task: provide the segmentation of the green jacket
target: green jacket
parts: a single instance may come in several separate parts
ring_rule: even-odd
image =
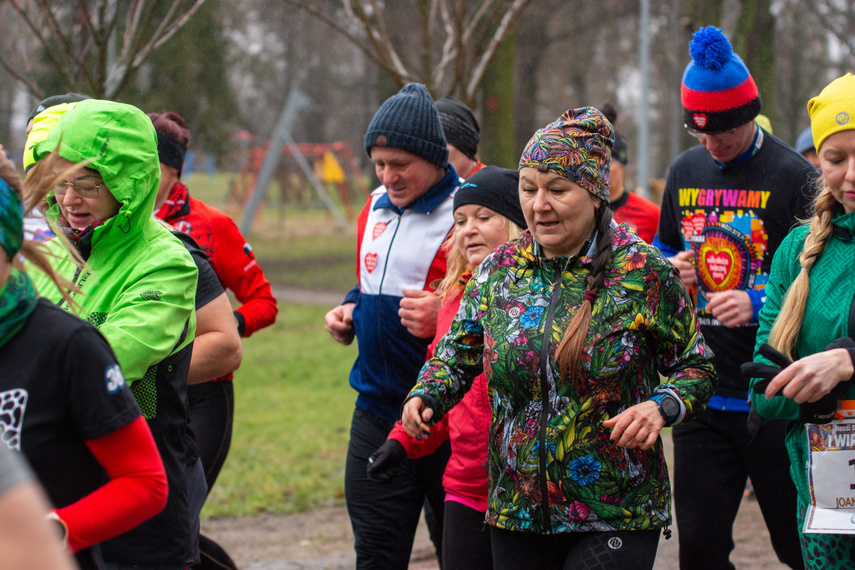
[[[824,251],[810,272],[810,290],[801,331],[796,344],[795,356],[802,357],[821,352],[833,341],[839,338],[853,335],[849,321],[855,317],[855,274],[852,270],[852,263],[855,258],[855,213],[841,215],[833,220],[835,230]],[[769,281],[766,287],[766,302],[760,313],[757,346],[768,341],[769,334],[783,304],[784,295],[802,269],[799,260],[810,226],[800,226],[792,231],[783,241],[774,256]],[[799,421],[799,405],[781,395],[767,401],[763,393],[757,394],[751,391],[751,405],[765,418],[793,420],[788,426],[786,443],[791,462],[791,472],[802,505],[810,504],[810,493],[805,466],[808,458],[807,440],[803,422]],[[855,385],[851,384],[845,399],[855,399]],[[755,348],[754,361],[767,362]]]
[[[80,240],[76,248],[88,264],[81,270],[74,262],[61,239],[53,239],[46,245],[57,258],[51,260],[57,272],[76,283],[81,291],[73,297],[82,307],[81,315],[98,328],[112,347],[157,442],[169,479],[169,499],[164,512],[128,533],[101,545],[105,560],[138,565],[183,564],[189,561],[190,537],[185,466],[196,458],[187,435],[186,382],[195,331],[194,301],[198,270],[185,246],[152,216],[160,176],[155,130],[149,118],[134,106],[99,100],[85,100],[64,113],[46,139],[35,147],[37,161],[53,150],[71,162],[91,161],[85,166],[100,172],[107,188],[121,204],[119,212]],[[61,294],[46,274],[28,269],[40,294],[60,304]],[[48,219],[55,224],[61,212],[52,192],[48,195]]]

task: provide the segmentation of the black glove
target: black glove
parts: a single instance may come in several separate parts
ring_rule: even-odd
[[[379,483],[386,483],[393,479],[400,470],[402,465],[407,458],[406,451],[402,444],[398,441],[394,439],[388,439],[385,443],[378,448],[368,459],[368,465],[366,471],[368,478]]]
[[[768,384],[778,373],[792,363],[787,357],[764,342],[758,349],[761,355],[778,365],[777,367],[754,362],[744,363],[741,367],[742,374],[749,378],[762,378],[765,379],[753,385],[753,392],[758,393],[764,392]],[[841,382],[828,394],[816,402],[807,402],[799,405],[799,419],[805,423],[823,424],[831,422],[834,418],[837,406],[837,400],[848,388],[848,382]],[[855,348],[855,341],[847,337],[841,337],[825,347],[826,351],[838,348]]]
[[[768,385],[781,371],[792,363],[789,358],[769,345],[765,343],[760,345],[758,350],[760,354],[776,365],[775,366],[756,362],[748,362],[741,365],[740,369],[744,377],[748,379],[757,378],[764,379],[759,382],[755,383],[752,388],[755,393],[761,393],[765,391]]]
[[[749,411],[747,419],[747,432],[749,436],[749,444],[757,437],[768,422],[769,421],[764,418],[751,406],[749,401]]]
[[[846,392],[850,385],[850,381],[841,381],[831,391],[816,402],[807,402],[800,405],[800,419],[805,422],[817,424],[824,424],[829,423],[835,419],[837,408],[837,402]],[[855,343],[850,337],[841,337],[825,347],[824,351],[840,348],[848,349],[855,348]]]

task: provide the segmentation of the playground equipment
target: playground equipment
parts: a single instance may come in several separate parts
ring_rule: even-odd
[[[347,164],[351,174],[350,178],[361,195],[368,196],[367,183],[361,174],[348,144],[342,141],[327,144],[311,143],[295,143],[289,131],[297,112],[310,104],[310,100],[296,88],[290,93],[270,141],[262,146],[251,147],[239,177],[230,191],[229,202],[245,204],[239,228],[245,235],[249,234],[258,209],[265,196],[269,184],[277,170],[281,157],[292,157],[307,180],[341,229],[346,232],[348,223],[336,203],[332,200],[327,191],[326,184],[334,185],[350,219],[353,219],[353,208],[347,174],[341,164]],[[314,169],[309,163],[309,158],[314,160]],[[280,184],[287,185],[287,181],[280,178]]]
[[[293,145],[282,145],[279,159],[293,157],[295,150],[312,165],[315,177],[326,187],[332,186],[336,189],[340,202],[345,209],[346,218],[350,220],[354,218],[353,192],[365,198],[369,191],[367,183],[354,158],[349,144],[343,141],[338,141],[333,143],[297,143]],[[269,152],[271,144],[268,140],[264,145],[254,145],[250,147],[240,173],[230,188],[227,203],[243,206],[251,199],[258,185],[258,179],[265,158]],[[300,201],[299,191],[292,187],[293,171],[280,161],[271,178],[278,181],[281,188],[283,201]]]

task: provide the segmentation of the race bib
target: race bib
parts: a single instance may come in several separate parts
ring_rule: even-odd
[[[855,419],[838,420],[822,425],[806,424],[806,435],[808,439],[809,451],[808,471],[811,496],[811,503],[806,514],[803,533],[843,534],[855,534]]]

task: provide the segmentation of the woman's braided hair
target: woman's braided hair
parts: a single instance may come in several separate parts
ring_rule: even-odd
[[[800,257],[801,271],[786,293],[781,311],[777,317],[769,335],[769,344],[793,360],[796,344],[803,321],[810,288],[809,275],[811,269],[822,254],[832,234],[833,226],[832,221],[840,205],[831,192],[830,188],[826,184],[815,200],[814,207],[815,215],[809,220],[810,228]]]
[[[585,299],[570,322],[557,349],[559,359],[561,376],[564,380],[569,378],[576,388],[580,388],[580,362],[585,339],[591,319],[593,303],[597,294],[603,287],[607,268],[612,256],[613,231],[611,224],[613,214],[609,203],[603,199],[596,214],[597,244],[597,249],[592,260],[591,269],[587,279]]]

